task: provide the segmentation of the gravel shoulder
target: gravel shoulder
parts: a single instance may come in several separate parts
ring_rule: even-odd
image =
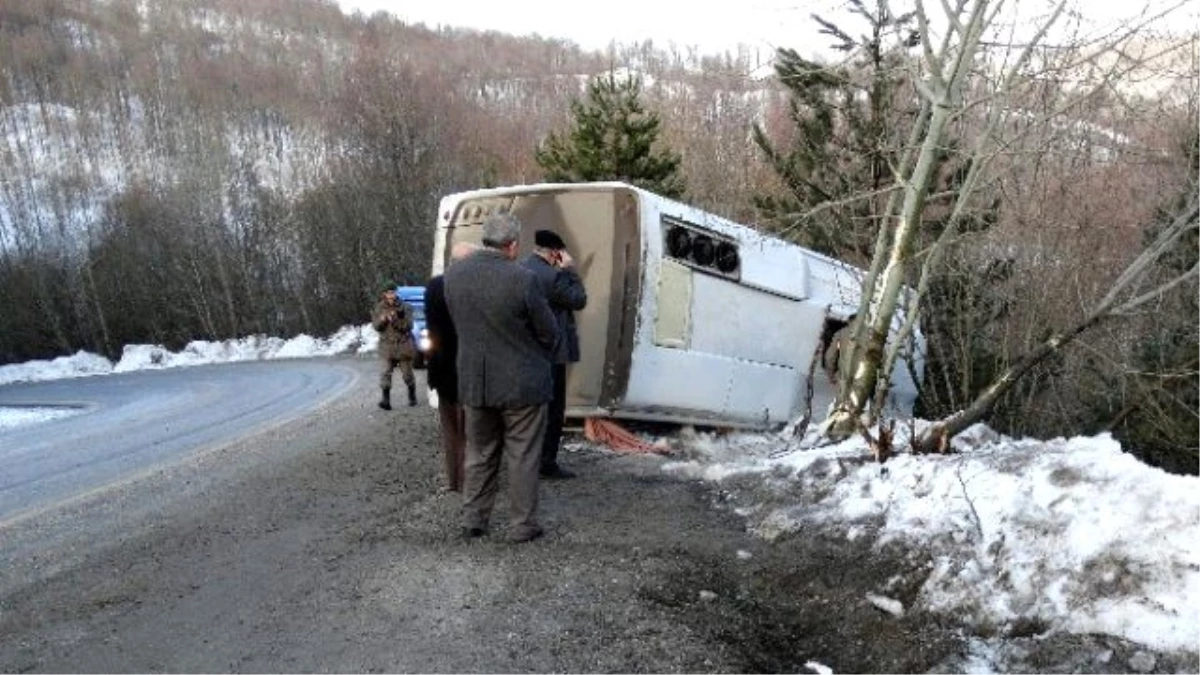
[[[752,536],[734,509],[741,496],[661,471],[662,458],[618,455],[585,446],[564,457],[579,479],[542,484],[540,515],[548,536],[531,544],[509,545],[502,535],[506,500],[502,489],[492,536],[470,542],[458,538],[458,496],[442,492],[436,413],[425,405],[384,412],[375,408],[374,359],[343,356],[362,376],[347,395],[305,417],[94,494],[63,508],[0,526],[0,672],[806,672],[810,660],[843,672],[962,671],[969,651],[960,628],[917,611],[895,618],[865,600],[885,585],[908,606],[927,570],[918,552],[873,550],[868,537],[852,541],[837,532],[804,532],[772,543]],[[1052,665],[1067,661],[1079,672],[1077,657],[1051,657]],[[1083,644],[1078,659],[1093,657],[1095,645]],[[1023,665],[1039,648],[1022,651]]]

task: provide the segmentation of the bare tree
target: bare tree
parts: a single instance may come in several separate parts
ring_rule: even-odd
[[[1007,145],[1023,133],[1011,124],[1021,93],[1040,81],[1032,66],[1037,47],[1066,9],[1066,2],[1057,3],[1029,39],[1011,50],[997,51],[998,43],[985,43],[985,38],[996,26],[1006,3],[992,0],[961,0],[941,3],[946,14],[934,22],[920,0],[915,5],[922,50],[914,80],[923,103],[904,153],[892,167],[895,185],[885,209],[870,267],[865,279],[854,344],[839,385],[838,402],[824,429],[831,437],[844,438],[881,416],[889,382],[881,373],[890,373],[916,327],[931,280],[951,245],[961,236],[960,226],[977,205],[983,188],[993,177],[991,171]],[[1109,317],[1120,315],[1195,275],[1195,270],[1127,298],[1147,270],[1187,229],[1195,227],[1194,211],[1183,210],[1176,225],[1168,229],[1112,283],[1109,293],[1078,323],[1044,340],[1039,347],[1016,359],[978,399],[931,428],[916,444],[920,449],[930,449],[979,418],[1030,368],[1084,331]],[[936,166],[953,125],[969,124],[968,143],[963,149],[966,167],[941,233],[933,243],[917,251],[917,234],[936,187]],[[1079,88],[1061,107],[1034,121],[1043,124],[1063,121],[1065,113],[1122,76],[1119,64],[1096,79],[1100,86]],[[1055,63],[1056,68],[1077,72],[1087,66],[1097,69],[1098,57],[1136,34],[1136,27],[1088,49],[1080,61]]]

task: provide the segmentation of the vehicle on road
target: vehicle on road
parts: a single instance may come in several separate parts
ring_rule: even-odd
[[[415,368],[424,368],[427,361],[427,353],[430,347],[430,341],[426,325],[425,310],[425,290],[423,286],[398,286],[397,291],[398,298],[408,304],[414,311],[412,336],[417,349],[417,353],[413,364]]]

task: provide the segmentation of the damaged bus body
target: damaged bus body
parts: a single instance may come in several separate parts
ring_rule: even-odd
[[[564,239],[588,293],[587,307],[576,313],[582,360],[568,368],[567,409],[568,417],[604,417],[738,428],[764,429],[783,425],[803,414],[811,380],[813,418],[821,419],[836,392],[820,366],[823,342],[858,309],[861,270],[689,206],[623,183],[536,184],[448,194],[439,204],[432,273],[441,274],[454,242],[480,242],[482,221],[493,212],[512,212],[521,222],[520,257],[530,254],[536,229],[551,229]],[[912,369],[901,361],[893,372],[892,407],[909,415],[917,392],[912,373],[921,373],[920,349]]]

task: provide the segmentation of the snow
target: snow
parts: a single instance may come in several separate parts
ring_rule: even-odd
[[[878,546],[899,542],[930,555],[933,569],[914,602],[922,609],[945,613],[969,624],[999,626],[1034,618],[1056,632],[1115,635],[1156,651],[1196,653],[1200,646],[1200,477],[1172,475],[1139,462],[1108,435],[1043,440],[1007,437],[978,424],[954,438],[952,454],[917,456],[901,452],[882,465],[863,459],[869,455],[863,438],[818,447],[813,433],[799,440],[790,433],[709,433],[686,429],[670,440],[676,456],[662,465],[663,472],[720,485],[757,485],[749,494],[759,501],[738,507],[751,533],[766,540],[802,535],[806,527],[831,528],[852,539],[874,533]],[[377,334],[366,325],[346,327],[325,339],[303,335],[287,340],[257,336],[222,342],[193,342],[177,353],[152,345],[128,346],[117,363],[89,353],[0,367],[0,384],[247,360],[308,357],[371,352],[377,348]],[[48,424],[71,411],[0,407],[0,430],[24,424]],[[988,645],[975,642],[970,660],[962,666],[972,672],[994,672]],[[913,610],[882,590],[863,599],[897,617]],[[897,428],[895,447],[900,449],[926,423],[916,420],[910,428]],[[833,672],[815,661],[808,666],[815,672]],[[749,559],[749,552],[737,551],[738,559]]]
[[[874,606],[894,616],[899,617],[903,616],[904,612],[903,604],[899,601],[888,597],[872,593],[868,593],[865,598]]]
[[[813,449],[771,434],[695,434],[687,443],[688,460],[668,463],[663,470],[719,483],[753,475],[778,486],[778,493],[795,493],[798,483],[815,501],[738,509],[758,535],[769,540],[802,532],[807,525],[841,526],[849,539],[875,529],[879,545],[899,541],[932,554],[934,565],[919,597],[923,607],[980,625],[1007,626],[1022,618],[1038,618],[1061,632],[1111,634],[1163,651],[1196,651],[1200,643],[1200,506],[1198,477],[1172,475],[1139,462],[1108,435],[1042,440],[1008,438],[978,424],[954,439],[954,454],[932,456],[896,455],[883,465],[860,459],[870,454],[862,438]],[[897,600],[881,596],[866,599],[890,614],[904,612]],[[896,448],[904,448],[912,429],[897,432]]]
[[[835,672],[831,668],[815,661],[808,661],[805,666],[819,675],[831,675]]]
[[[378,335],[368,324],[343,327],[328,338],[316,338],[303,334],[288,340],[258,335],[223,342],[193,341],[178,352],[173,352],[160,345],[127,345],[116,364],[102,356],[82,351],[75,354],[46,361],[32,361],[0,367],[0,385],[16,382],[28,382],[134,371],[243,361],[328,356],[340,354],[374,352],[378,344]]]
[[[76,414],[82,410],[74,408],[39,406],[21,407],[0,408],[0,431],[10,428],[58,419]]]
[[[32,361],[24,363],[0,366],[0,385],[16,382],[49,380],[108,373],[112,371],[113,365],[108,359],[81,350],[74,355],[61,357],[48,361]]]
[[[0,204],[0,249],[16,246],[16,232],[31,227],[45,237],[62,237],[64,245],[83,246],[88,234],[102,219],[105,203],[132,184],[168,185],[193,168],[194,158],[179,161],[152,147],[146,109],[154,105],[132,95],[120,110],[78,109],[67,105],[26,103],[0,107],[0,152],[27,180],[9,183]],[[313,168],[325,165],[327,158],[326,145],[320,135],[292,128],[277,118],[260,118],[251,123],[226,125],[223,141],[232,165],[251,167],[257,185],[290,197],[306,188]],[[60,204],[64,184],[78,187],[78,198]],[[68,30],[79,37],[82,24],[68,24]],[[224,214],[231,225],[238,225],[236,217],[227,210]],[[138,155],[141,163],[132,167],[125,159]],[[98,137],[101,142],[87,142]]]

